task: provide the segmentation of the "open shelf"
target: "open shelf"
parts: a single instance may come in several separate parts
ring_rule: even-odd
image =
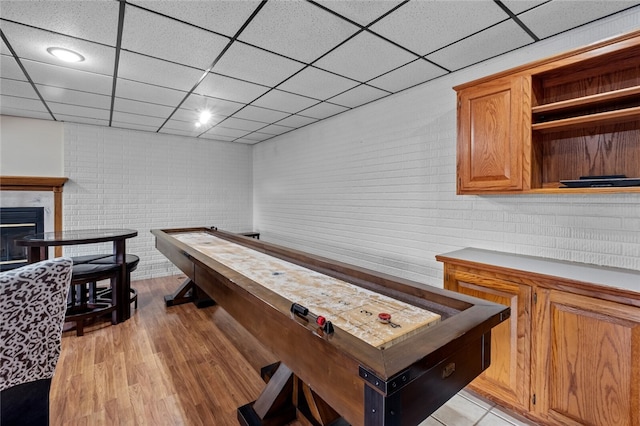
[[[585,108],[602,106],[612,103],[623,102],[629,100],[638,99],[640,102],[640,86],[636,86],[627,88],[594,95],[586,96],[532,107],[532,114],[537,115],[547,113],[551,113],[567,111],[578,110]]]
[[[583,128],[586,126],[598,126],[636,121],[640,120],[640,106],[618,110],[616,110],[593,114],[584,115],[568,118],[532,124],[532,131],[556,131]]]
[[[537,188],[526,191],[523,193],[536,194],[586,194],[584,193],[593,194],[606,194],[635,192],[640,194],[640,187],[597,187],[573,188],[565,187],[558,182],[551,183],[547,183],[543,188]]]

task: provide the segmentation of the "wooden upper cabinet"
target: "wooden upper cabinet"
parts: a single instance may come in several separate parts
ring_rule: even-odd
[[[640,30],[625,35],[454,87],[458,95],[457,194],[508,193],[640,192],[640,66]],[[601,179],[593,186],[584,186],[584,178],[605,175],[632,178],[607,188]]]
[[[510,191],[523,189],[523,158],[527,136],[530,132],[530,124],[524,111],[524,105],[529,105],[530,84],[524,84],[525,77],[500,79],[469,88],[458,93],[458,175],[457,190],[459,194],[490,190]]]

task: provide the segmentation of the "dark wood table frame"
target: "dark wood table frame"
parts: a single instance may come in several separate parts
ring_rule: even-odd
[[[115,322],[123,322],[130,318],[131,313],[129,300],[130,294],[130,285],[127,274],[126,265],[126,240],[137,236],[137,231],[128,229],[94,229],[90,230],[60,231],[41,233],[27,236],[21,239],[16,240],[16,245],[28,247],[28,263],[34,263],[48,258],[48,248],[71,245],[80,245],[109,242],[113,242],[113,252],[116,263],[120,265],[120,271],[115,281],[114,297],[116,301]]]
[[[183,283],[178,289],[171,294],[164,296],[165,304],[168,307],[191,302],[195,304],[198,308],[202,308],[215,305],[215,302],[192,281],[192,280],[188,278]],[[253,231],[237,233],[246,237],[258,239],[260,238],[260,233]],[[217,230],[216,226],[209,229]]]
[[[426,418],[490,365],[491,328],[508,318],[510,311],[508,307],[286,248],[222,231],[205,228],[151,230],[156,238],[156,248],[280,359],[280,363],[271,369],[265,389],[256,401],[239,408],[238,419],[244,425],[284,424],[305,413],[311,424],[394,425],[416,425]],[[334,334],[319,337],[312,324],[298,320],[290,314],[291,302],[228,267],[174,238],[172,234],[183,232],[206,232],[219,237],[440,314],[442,321],[382,350],[372,346],[336,327]]]

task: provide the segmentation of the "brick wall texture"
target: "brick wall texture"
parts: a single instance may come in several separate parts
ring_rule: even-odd
[[[257,230],[262,239],[432,285],[442,287],[442,267],[433,256],[465,247],[473,247],[640,270],[640,194],[574,195],[455,196],[456,142],[456,107],[452,86],[639,27],[638,13],[615,17],[541,42],[306,127],[253,146],[75,124],[65,124],[65,174],[71,179],[64,187],[64,228],[119,227],[138,229],[139,236],[129,241],[128,250],[142,259],[133,279],[167,275],[178,271],[156,250],[149,230],[154,228],[213,225],[232,231]],[[95,247],[68,248],[70,254],[96,251]]]
[[[435,261],[434,255],[466,247],[473,247],[640,270],[640,194],[577,195],[455,196],[456,162],[456,98],[453,86],[631,30],[640,26],[638,12],[579,29],[539,43],[351,111],[254,146],[254,228],[262,233],[264,239],[432,285],[442,286],[442,265]]]
[[[155,249],[151,229],[172,227],[213,226],[236,232],[252,230],[252,147],[248,145],[143,132],[67,123],[65,127],[65,173],[69,180],[65,185],[63,194],[64,214],[63,229],[114,228],[130,228],[138,231],[138,236],[127,241],[127,252],[138,255],[141,260],[131,279],[138,279],[170,275],[179,271]],[[95,245],[66,247],[65,254],[72,255],[111,252],[112,247],[106,243],[102,247]]]

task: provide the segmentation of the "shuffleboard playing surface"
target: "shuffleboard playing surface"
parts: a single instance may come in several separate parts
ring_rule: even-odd
[[[335,326],[379,349],[387,348],[425,328],[438,323],[441,319],[440,315],[418,307],[320,273],[212,235],[204,232],[186,232],[173,235],[176,239],[292,302],[302,305],[310,310],[313,314],[323,316]],[[388,324],[378,321],[378,313],[387,313],[391,315],[391,320]]]

